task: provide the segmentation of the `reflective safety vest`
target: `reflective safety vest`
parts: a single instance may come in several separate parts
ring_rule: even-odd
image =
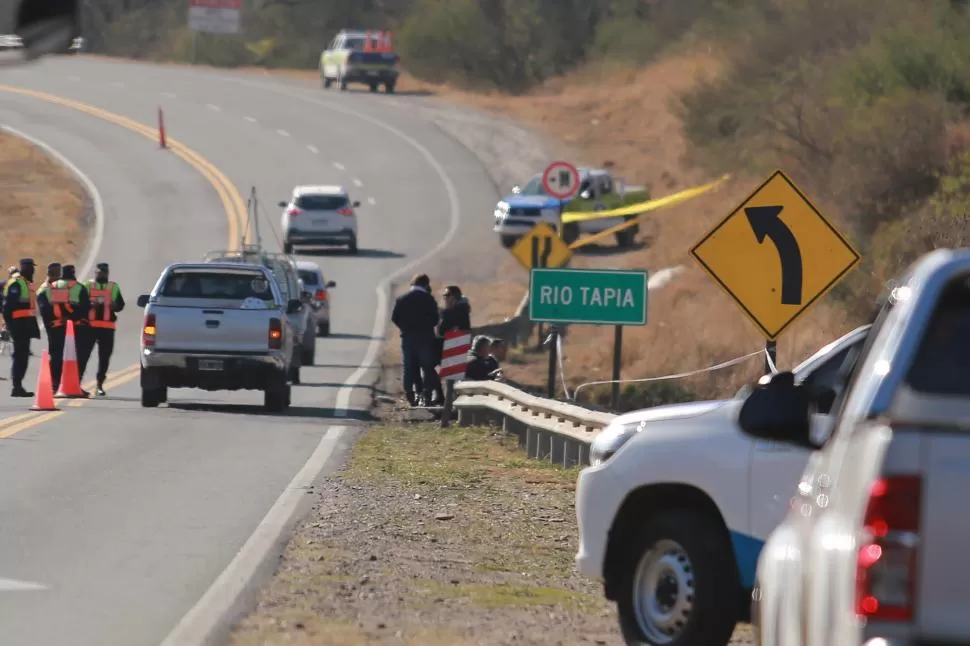
[[[10,287],[16,283],[20,286],[19,302],[20,306],[12,312],[13,319],[23,319],[35,317],[37,312],[36,297],[35,293],[31,290],[30,285],[26,279],[19,275],[18,277],[9,279],[4,286],[4,301],[8,296]]]
[[[89,323],[92,328],[103,329],[117,329],[113,314],[112,309],[116,284],[111,281],[104,283],[100,288],[95,281],[89,280],[87,285],[91,302],[91,308],[89,314]]]
[[[52,326],[56,328],[65,326],[69,315],[74,313],[74,306],[78,304],[80,300],[81,284],[76,281],[70,281],[58,280],[50,290],[50,301],[53,309]]]

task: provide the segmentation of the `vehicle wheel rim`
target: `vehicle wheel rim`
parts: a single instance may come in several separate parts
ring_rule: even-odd
[[[695,585],[693,567],[684,548],[674,541],[662,539],[643,554],[637,567],[633,583],[633,608],[638,626],[643,634],[652,644],[668,644],[677,639],[687,625],[694,603]]]

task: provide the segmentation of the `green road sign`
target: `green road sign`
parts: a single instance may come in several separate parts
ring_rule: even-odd
[[[555,269],[533,268],[531,272],[530,291],[530,318],[533,322],[606,325],[645,325],[647,321],[647,311],[648,275],[645,271],[575,269]]]

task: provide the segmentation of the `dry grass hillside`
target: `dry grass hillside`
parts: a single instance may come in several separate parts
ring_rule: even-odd
[[[71,173],[48,155],[24,140],[4,132],[0,132],[0,232],[0,263],[3,279],[7,276],[6,268],[17,263],[19,258],[32,257],[38,265],[38,277],[43,276],[45,264],[55,259],[64,262],[77,262],[87,241],[87,231],[83,216],[87,197],[83,188]]]
[[[642,69],[587,69],[553,80],[526,96],[483,95],[409,81],[402,89],[430,91],[442,99],[483,109],[528,123],[579,151],[580,161],[591,164],[616,163],[616,173],[632,183],[646,183],[657,198],[715,179],[691,168],[684,160],[686,145],[672,102],[702,75],[718,74],[720,61],[711,54],[670,56]],[[760,349],[765,341],[734,304],[691,260],[687,251],[718,220],[728,214],[764,178],[743,173],[716,190],[679,205],[644,216],[637,249],[616,255],[609,246],[577,255],[572,264],[577,267],[644,268],[652,272],[679,265],[686,268],[666,286],[651,293],[648,326],[626,329],[623,354],[623,378],[640,378],[676,373],[711,365]],[[565,344],[565,370],[571,389],[585,381],[610,378],[613,329],[574,325]],[[472,300],[475,325],[500,321],[512,313],[527,288],[528,274],[509,255],[495,283],[462,285]],[[778,344],[779,364],[790,367],[849,327],[844,314],[823,302],[788,330]],[[701,397],[731,392],[741,383],[758,375],[763,362],[754,360],[740,367],[680,382]],[[518,382],[540,386],[544,378],[544,356],[536,353],[516,353],[505,372]],[[823,211],[838,219],[821,194],[812,196]]]

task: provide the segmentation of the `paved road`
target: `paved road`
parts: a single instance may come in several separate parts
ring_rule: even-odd
[[[482,237],[492,245],[486,208],[495,201],[494,191],[473,155],[407,109],[408,98],[331,93],[251,77],[199,70],[63,58],[0,74],[0,121],[49,143],[82,169],[99,189],[105,208],[104,236],[97,259],[110,262],[130,304],[121,321],[113,367],[122,377],[109,385],[109,398],[68,407],[41,423],[21,417],[28,404],[0,393],[0,622],[9,646],[158,644],[218,578],[313,453],[319,459],[321,439],[333,425],[354,424],[368,404],[368,364],[375,359],[387,311],[379,287],[396,273],[411,273],[414,262],[449,240]],[[292,409],[283,417],[262,414],[262,394],[172,391],[170,406],[148,411],[139,407],[136,371],[123,372],[136,364],[140,317],[134,298],[150,290],[164,264],[226,246],[229,228],[224,199],[198,169],[134,131],[71,105],[42,100],[40,92],[83,103],[153,127],[158,106],[163,104],[169,135],[198,153],[224,174],[244,198],[255,184],[268,215],[260,223],[265,245],[278,250],[279,211],[274,203],[287,197],[294,183],[341,182],[360,200],[360,256],[350,257],[341,252],[315,257],[338,286],[334,292],[332,338],[318,339],[317,366],[303,369],[304,385],[294,388]],[[10,591],[7,579],[42,584],[43,590]]]

